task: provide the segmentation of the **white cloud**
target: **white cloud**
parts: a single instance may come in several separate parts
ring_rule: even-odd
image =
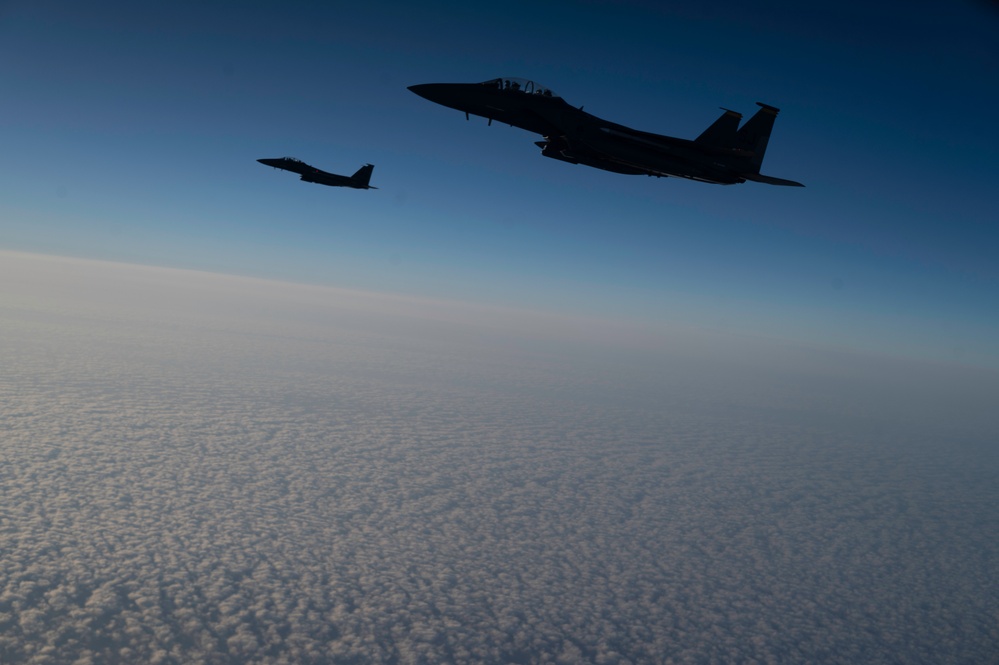
[[[992,655],[998,574],[995,426],[978,391],[996,378],[979,373],[963,384],[954,372],[837,356],[832,360],[759,342],[691,341],[683,336],[624,349],[537,324],[525,312],[506,325],[463,307],[194,273],[3,254],[0,274],[0,661],[209,663],[442,662],[684,662],[692,659],[820,662],[977,661]]]

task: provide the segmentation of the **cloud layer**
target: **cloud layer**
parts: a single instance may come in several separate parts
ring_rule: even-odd
[[[999,640],[999,492],[996,432],[976,389],[954,399],[907,380],[925,371],[898,366],[878,384],[860,363],[765,347],[766,363],[739,345],[677,338],[674,347],[640,344],[629,350],[571,334],[558,325],[434,304],[210,275],[4,254],[0,278],[0,663],[355,663],[987,662]],[[992,375],[947,375],[940,386],[991,384]]]

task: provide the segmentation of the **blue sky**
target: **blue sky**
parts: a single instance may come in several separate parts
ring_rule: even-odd
[[[905,12],[858,1],[805,9],[798,3],[513,2],[509,3],[90,3],[44,2],[0,3],[0,75],[6,94],[0,129],[0,248],[199,269],[596,316],[648,325],[674,324],[974,364],[999,365],[999,240],[994,196],[998,134],[992,114],[999,105],[999,10],[985,2],[906,2]],[[431,104],[406,90],[413,83],[479,81],[498,76],[521,76],[541,82],[593,114],[647,131],[692,138],[717,117],[719,105],[750,114],[759,100],[782,108],[762,172],[805,182],[805,190],[746,184],[727,188],[673,179],[629,177],[540,158],[533,135]],[[351,173],[365,161],[376,164],[371,192],[313,186],[255,163],[256,158],[292,155],[332,172]]]

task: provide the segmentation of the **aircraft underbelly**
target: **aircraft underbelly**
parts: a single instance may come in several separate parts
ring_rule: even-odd
[[[591,133],[581,140],[575,142],[574,149],[583,150],[611,163],[651,175],[679,177],[720,184],[734,184],[742,181],[728,164],[715,161],[688,146],[684,141],[653,140],[624,136],[616,132],[601,131]]]
[[[642,174],[660,177],[679,177],[712,183],[727,184],[742,182],[725,163],[715,163],[684,140],[650,134],[638,134],[613,124],[587,129],[575,136],[572,130],[557,138],[552,136],[554,129],[583,125],[576,118],[574,108],[569,114],[561,110],[506,105],[506,100],[489,99],[482,100],[472,108],[466,108],[467,112],[545,136],[554,143],[551,149],[543,149],[544,156],[624,174]]]

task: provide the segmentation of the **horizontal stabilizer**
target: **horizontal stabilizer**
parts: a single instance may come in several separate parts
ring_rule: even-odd
[[[767,184],[781,186],[785,186],[804,187],[804,184],[794,181],[768,176],[756,173],[742,173],[739,175],[747,180]]]

